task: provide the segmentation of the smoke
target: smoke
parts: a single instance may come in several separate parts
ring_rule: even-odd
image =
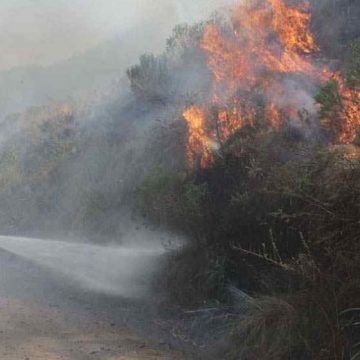
[[[37,41],[37,35],[48,36],[52,32],[54,43],[61,30],[67,31],[65,20],[80,27],[79,37],[84,39],[84,46],[92,31],[108,20],[101,33],[106,37],[122,31],[127,45],[120,49],[108,75],[117,85],[98,87],[106,90],[84,101],[70,101],[70,111],[64,111],[60,105],[31,109],[23,114],[10,117],[2,124],[0,162],[1,166],[0,179],[0,228],[3,234],[46,237],[67,236],[85,237],[97,242],[122,241],[129,225],[139,221],[133,213],[135,196],[144,179],[159,167],[178,169],[179,159],[185,152],[186,144],[181,144],[186,124],[169,140],[163,134],[179,119],[179,115],[188,101],[201,103],[211,88],[212,76],[206,64],[206,59],[198,48],[189,50],[180,60],[169,56],[153,58],[153,73],[145,73],[148,69],[146,61],[138,69],[141,94],[132,94],[127,83],[116,80],[123,75],[122,71],[132,56],[123,59],[116,65],[121,53],[127,53],[148,50],[161,38],[161,47],[164,48],[163,40],[171,34],[170,30],[177,22],[201,20],[217,8],[231,4],[233,0],[199,1],[138,0],[134,2],[124,1],[92,2],[84,7],[84,0],[48,2],[29,2],[24,6],[23,0],[19,0],[15,3],[3,3],[4,9],[9,12],[19,8],[19,16],[24,20],[18,27],[17,32],[25,31],[26,26],[33,27],[38,16],[43,16],[32,40]],[[54,82],[49,73],[64,81],[64,89],[81,84],[77,72],[85,70],[81,79],[94,79],[100,68],[88,66],[93,62],[101,63],[98,57],[87,57],[76,60],[77,66],[73,68],[69,65],[52,66],[35,88],[28,86],[32,95],[39,89],[45,94],[51,93],[50,87]],[[292,105],[297,109],[304,109],[313,115],[315,111],[313,101],[314,88],[296,79],[284,79],[284,92],[275,97],[276,105],[280,108]],[[218,144],[207,140],[215,152]],[[152,139],[154,129],[160,133],[156,139]],[[111,49],[120,43],[109,43]],[[111,58],[110,53],[104,51],[106,58]],[[85,89],[90,87],[89,82],[84,82]],[[14,96],[16,100],[21,102],[23,98]],[[39,73],[35,72],[35,78],[39,80]],[[53,26],[54,31],[45,26]],[[48,24],[52,18],[54,24]],[[160,68],[162,73],[155,73]]]
[[[52,101],[68,101],[68,99],[82,99],[122,77],[128,67],[135,63],[141,54],[150,52],[157,53],[162,52],[167,38],[171,33],[172,28],[179,23],[190,23],[204,19],[219,6],[227,4],[230,0],[199,1],[195,2],[188,0],[126,0],[122,1],[112,0],[103,1],[69,0],[40,1],[24,0],[3,0],[0,5],[0,49],[3,55],[0,60],[0,119],[5,118],[8,114],[20,112],[31,106],[41,106]]]
[[[154,51],[159,50],[172,27],[179,22],[192,22],[204,18],[221,4],[226,4],[227,0],[205,1],[175,0],[113,0],[101,1],[73,0],[39,1],[25,0],[3,0],[0,6],[0,40],[2,56],[0,62],[0,69],[4,69],[31,64],[46,65],[68,58],[75,53],[80,53],[116,36],[126,34],[133,35],[134,44],[138,49],[141,44],[144,51]]]
[[[2,125],[2,139],[0,155],[0,229],[3,234],[51,238],[85,238],[99,244],[123,244],[102,246],[80,243],[18,238],[0,238],[0,247],[66,275],[84,287],[98,291],[125,296],[140,296],[145,290],[164,250],[157,236],[148,231],[132,230],[140,221],[134,210],[138,189],[149,175],[154,175],[159,167],[184,171],[178,158],[186,155],[186,144],[181,143],[183,128],[167,137],[171,128],[178,119],[187,97],[195,98],[197,94],[206,94],[211,87],[211,78],[204,58],[198,49],[192,49],[179,60],[169,56],[165,66],[158,66],[164,57],[153,58],[155,70],[160,68],[162,74],[147,73],[147,63],[140,68],[140,80],[145,79],[147,88],[140,87],[141,94],[130,93],[128,84],[120,82],[86,102],[74,101],[67,107],[56,105],[31,109],[20,115],[15,115]],[[227,5],[233,1],[176,1],[154,0],[125,1],[91,2],[84,8],[84,0],[49,2],[42,1],[27,3],[27,7],[19,0],[15,8],[20,10],[17,33],[12,33],[10,21],[6,23],[7,31],[2,35],[14,41],[19,33],[29,31],[28,44],[14,42],[13,55],[18,43],[25,53],[18,58],[25,63],[32,62],[51,63],[67,56],[75,49],[79,51],[104,38],[122,33],[126,43],[119,53],[134,54],[164,47],[164,39],[169,36],[171,28],[179,22],[191,22],[204,18],[219,6]],[[75,72],[85,68],[84,79],[94,78],[98,67],[89,67],[92,56],[77,60],[75,70],[70,71],[70,65],[51,66],[49,71],[57,78],[65,79],[67,85],[79,82]],[[299,93],[295,83],[289,82],[287,86],[292,94],[297,94],[301,106],[311,109],[308,92]],[[118,66],[111,67],[110,77],[114,82],[123,75],[121,71],[131,57],[122,58]],[[48,93],[50,86],[45,75],[37,85],[43,93]],[[16,66],[15,57],[3,60]],[[72,41],[63,42],[70,30]],[[285,103],[288,99],[284,96],[277,101]],[[166,240],[174,242],[173,236],[165,236]],[[162,92],[156,92],[158,86]]]

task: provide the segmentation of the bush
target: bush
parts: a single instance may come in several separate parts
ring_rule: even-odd
[[[130,81],[132,91],[141,99],[146,100],[165,103],[168,99],[171,92],[171,79],[166,58],[162,57],[158,58],[151,54],[145,54],[140,57],[139,64],[131,67],[127,71],[127,75]]]
[[[174,201],[162,213],[163,223],[176,217],[176,222],[172,222],[172,228],[190,235],[190,242],[185,249],[175,254],[169,261],[165,284],[172,300],[187,306],[198,306],[208,302],[229,302],[229,297],[226,288],[231,284],[246,290],[252,294],[264,294],[261,306],[248,314],[248,320],[240,324],[237,334],[243,351],[247,348],[249,358],[280,359],[295,356],[300,359],[340,359],[349,340],[340,317],[340,312],[357,304],[360,294],[360,243],[356,240],[360,233],[359,216],[360,188],[357,180],[360,175],[360,152],[352,145],[328,147],[300,142],[295,143],[286,137],[279,141],[279,133],[266,133],[257,135],[243,156],[219,158],[212,168],[197,173],[180,181],[167,176],[157,179],[147,191],[158,204],[166,204],[161,194],[165,194]]]
[[[348,87],[353,88],[359,88],[360,86],[360,39],[357,40],[352,42],[350,46],[351,50],[351,56],[349,62],[349,69],[346,76],[346,83]]]

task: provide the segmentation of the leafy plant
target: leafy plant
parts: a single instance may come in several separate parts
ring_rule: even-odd
[[[315,100],[319,103],[321,107],[320,112],[320,118],[330,118],[333,114],[335,109],[339,106],[341,106],[342,102],[341,97],[339,93],[339,82],[335,79],[331,79],[323,85],[315,97]]]
[[[127,71],[127,75],[130,81],[132,91],[138,96],[143,99],[152,101],[165,103],[167,100],[171,91],[171,77],[170,75],[167,61],[165,57],[157,57],[152,54],[143,54],[139,60],[139,64],[130,67]]]
[[[350,44],[351,52],[351,56],[349,69],[346,76],[346,84],[351,88],[359,88],[360,86],[360,39],[354,41]]]

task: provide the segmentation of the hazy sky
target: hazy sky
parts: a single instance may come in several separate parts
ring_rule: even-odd
[[[69,57],[73,54],[95,46],[103,41],[130,30],[140,31],[142,24],[152,24],[158,31],[159,36],[166,36],[172,27],[179,22],[194,21],[205,17],[219,5],[234,0],[0,0],[0,69],[29,64],[49,64]]]

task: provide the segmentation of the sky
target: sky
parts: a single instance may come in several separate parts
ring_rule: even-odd
[[[66,59],[77,53],[93,47],[105,41],[130,31],[134,31],[140,35],[141,29],[150,24],[155,28],[157,36],[166,38],[175,24],[186,22],[193,22],[209,15],[213,10],[232,0],[0,0],[0,70],[32,64],[41,65],[46,65]]]

